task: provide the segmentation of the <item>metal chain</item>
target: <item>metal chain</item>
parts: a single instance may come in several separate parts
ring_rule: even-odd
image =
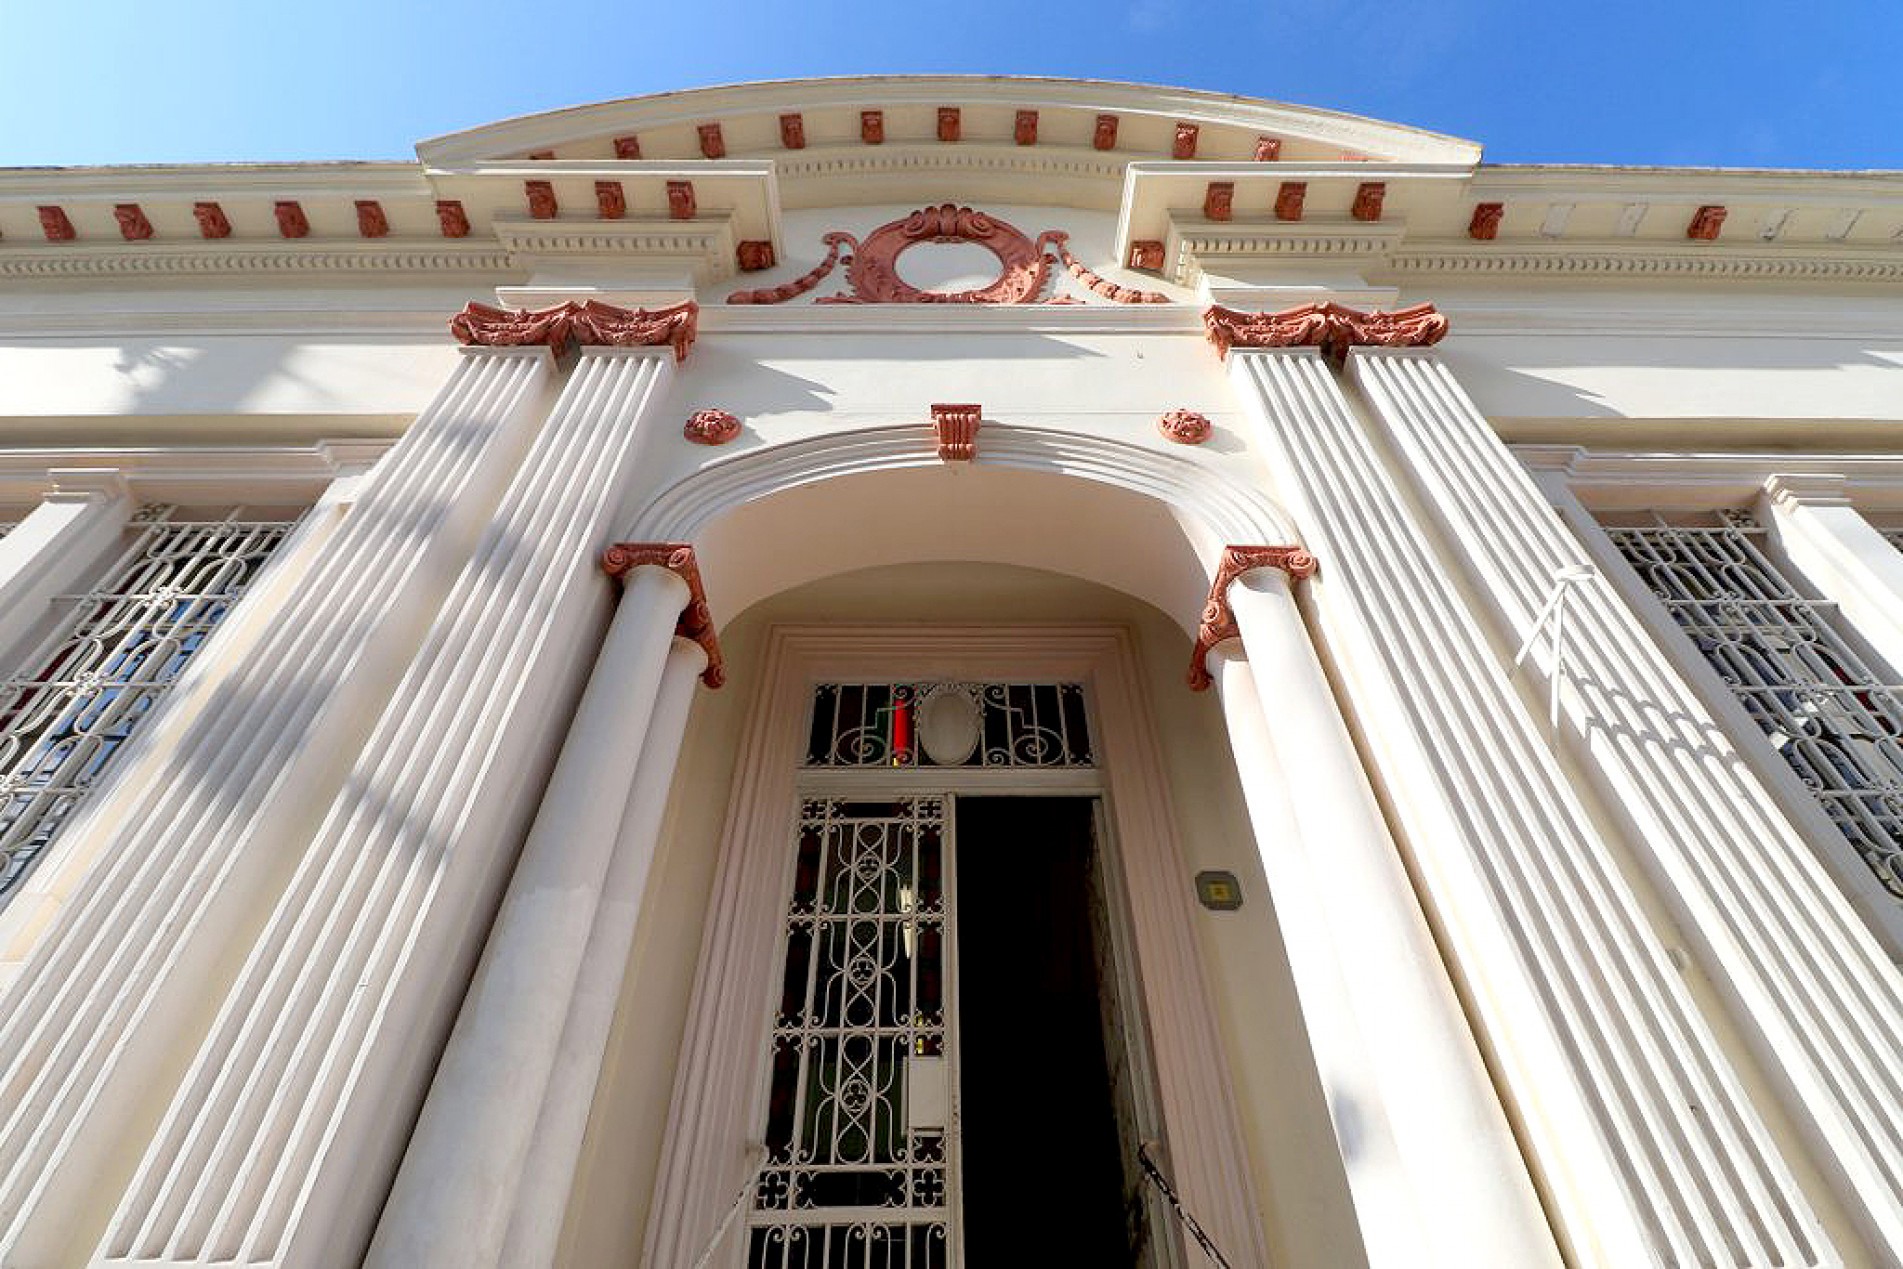
[[[1138,1158],[1146,1178],[1159,1189],[1178,1219],[1213,1263],[1223,1269],[1233,1269],[1230,1263],[1182,1202],[1179,1196],[1162,1173],[1150,1155],[1148,1141],[1139,1145]]]
[[[749,1151],[750,1166],[745,1179],[738,1189],[699,1257],[694,1261],[693,1269],[705,1269],[709,1265],[746,1200],[754,1190],[767,1159],[767,1155],[764,1146],[756,1146]]]

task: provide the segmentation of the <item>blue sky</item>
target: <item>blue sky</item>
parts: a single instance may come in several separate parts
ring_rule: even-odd
[[[1538,0],[1161,0],[763,4],[686,0],[627,3],[467,0],[253,0],[249,3],[0,0],[0,165],[408,158],[417,139],[559,106],[717,83],[810,75],[929,71],[1077,76],[1176,84],[1344,110],[1478,140],[1489,161],[1903,169],[1903,0],[1543,3]]]

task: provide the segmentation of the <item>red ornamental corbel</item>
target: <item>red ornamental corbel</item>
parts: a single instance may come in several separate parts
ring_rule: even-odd
[[[1505,205],[1499,202],[1478,203],[1473,210],[1468,229],[1471,239],[1485,241],[1494,240],[1497,236]]]
[[[1351,218],[1360,221],[1379,221],[1383,215],[1386,186],[1384,182],[1370,182],[1359,185],[1351,208]]]
[[[670,218],[678,220],[692,220],[697,212],[696,195],[691,181],[666,181],[666,194]]]
[[[365,238],[382,238],[388,236],[390,229],[386,213],[377,200],[357,200],[355,204],[358,220],[359,234]]]
[[[598,216],[603,219],[616,220],[624,218],[626,213],[626,201],[625,192],[621,182],[613,180],[602,180],[595,182],[598,206]]]
[[[799,113],[789,113],[779,116],[781,141],[783,148],[790,150],[804,149],[806,143],[803,128],[803,116]]]
[[[882,110],[865,110],[860,113],[862,143],[873,145],[882,144],[885,138],[883,114]]]
[[[1279,138],[1267,136],[1258,136],[1254,151],[1254,160],[1263,162],[1279,160],[1281,151],[1282,143]]]
[[[1175,126],[1175,131],[1171,157],[1180,160],[1187,160],[1195,158],[1199,135],[1199,125],[1179,121]]]
[[[776,262],[774,248],[770,240],[743,240],[736,244],[736,265],[741,271],[748,272],[760,271],[773,268]]]
[[[969,462],[975,458],[977,433],[980,425],[982,410],[979,404],[952,404],[936,403],[930,406],[938,449],[938,456],[945,462]]]
[[[1135,240],[1131,245],[1129,268],[1154,271],[1163,269],[1165,256],[1164,243],[1160,240]]]
[[[726,151],[721,124],[717,122],[697,125],[697,132],[700,150],[705,159],[715,160],[725,157]]]
[[[214,201],[194,202],[193,212],[203,238],[208,239],[221,239],[229,237],[232,232],[232,226],[220,204]]]
[[[1233,182],[1208,182],[1202,212],[1207,220],[1225,222],[1231,220],[1235,187]]]
[[[44,235],[49,242],[60,242],[76,240],[76,231],[67,213],[59,206],[38,206],[37,213]]]
[[[1115,148],[1117,142],[1119,127],[1119,117],[1113,114],[1100,114],[1096,116],[1093,134],[1093,147],[1100,151],[1107,151]]]
[[[642,156],[638,135],[626,135],[613,138],[614,153],[617,160],[640,160]]]
[[[465,209],[459,200],[438,200],[436,204],[442,235],[447,238],[462,238],[468,236],[471,228]]]
[[[1307,182],[1291,181],[1281,183],[1274,205],[1275,218],[1282,221],[1300,221],[1303,215]]]
[[[637,568],[648,565],[664,568],[680,577],[687,584],[690,593],[677,621],[674,635],[698,643],[707,654],[707,663],[700,676],[704,685],[711,689],[719,688],[725,682],[724,665],[692,546],[685,543],[617,543],[607,548],[602,557],[602,569],[611,578],[620,580]]]
[[[937,139],[943,143],[955,143],[961,139],[961,112],[959,107],[939,107],[937,111]]]
[[[1715,241],[1719,236],[1723,224],[1727,216],[1727,208],[1721,205],[1705,205],[1699,207],[1688,226],[1687,239],[1703,241]]]
[[[310,225],[305,212],[298,201],[287,200],[275,202],[275,217],[282,237],[288,239],[300,239],[308,236],[310,232]]]
[[[1038,138],[1039,112],[1035,110],[1020,110],[1015,113],[1014,130],[1014,142],[1020,146],[1028,146],[1036,144]]]
[[[154,230],[150,220],[137,203],[115,205],[114,214],[123,238],[128,241],[147,241],[153,236]]]
[[[552,183],[545,180],[529,180],[524,182],[526,199],[531,217],[537,219],[553,219],[557,217],[559,208]]]
[[[1298,546],[1233,546],[1226,547],[1200,621],[1187,677],[1188,684],[1194,692],[1206,690],[1214,681],[1205,664],[1208,653],[1227,639],[1239,637],[1237,623],[1228,599],[1230,584],[1245,574],[1260,568],[1280,569],[1293,581],[1305,579],[1316,573],[1317,561],[1305,548]]]

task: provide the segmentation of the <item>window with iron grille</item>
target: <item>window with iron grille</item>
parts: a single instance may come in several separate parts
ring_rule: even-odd
[[[241,512],[216,521],[188,521],[170,506],[148,506],[133,518],[122,550],[87,591],[56,597],[57,620],[12,676],[0,681],[0,901],[9,896],[160,701],[291,529],[284,519],[246,519]]]
[[[1704,525],[1669,524],[1654,513],[1650,526],[1606,526],[1611,539],[1891,895],[1903,901],[1903,684],[1844,637],[1835,603],[1804,596],[1764,549],[1765,529],[1745,512],[1721,512]]]

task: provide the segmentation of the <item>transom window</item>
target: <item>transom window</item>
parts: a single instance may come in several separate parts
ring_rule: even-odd
[[[241,512],[213,522],[186,522],[169,506],[147,506],[137,513],[124,549],[90,590],[56,597],[63,615],[13,676],[0,681],[0,897],[11,893],[160,701],[289,531],[289,521],[246,519]]]
[[[806,765],[810,767],[1090,767],[1094,762],[1080,683],[918,682],[869,684],[821,683],[815,687]]]
[[[1903,898],[1903,687],[1859,652],[1840,632],[1835,603],[1804,597],[1761,547],[1766,530],[1747,513],[1726,511],[1701,524],[1668,524],[1655,514],[1651,525],[1608,527],[1609,536],[1893,897]]]

